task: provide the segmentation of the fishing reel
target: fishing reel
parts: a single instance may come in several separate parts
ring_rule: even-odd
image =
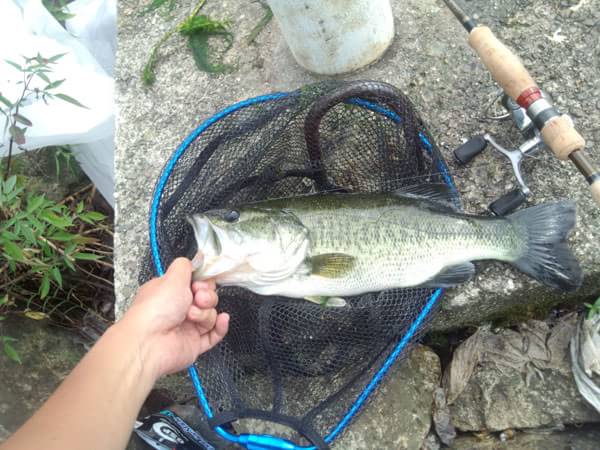
[[[511,118],[525,139],[519,147],[512,149],[507,149],[502,146],[488,133],[474,137],[454,151],[455,158],[460,165],[467,164],[486,149],[489,144],[502,155],[509,159],[519,187],[505,194],[487,207],[494,215],[501,216],[509,214],[523,204],[532,193],[524,180],[521,170],[521,164],[524,159],[536,153],[545,146],[541,134],[527,114],[526,110],[521,107],[506,94],[502,94],[502,105],[506,111],[505,114],[488,118],[496,120]],[[541,95],[546,98],[545,94]]]

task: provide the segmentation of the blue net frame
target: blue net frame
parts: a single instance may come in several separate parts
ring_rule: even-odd
[[[177,148],[167,163],[161,174],[153,195],[150,214],[150,248],[152,261],[156,273],[161,277],[165,272],[161,259],[157,235],[158,210],[165,185],[178,161],[191,144],[205,131],[222,119],[239,110],[255,105],[288,97],[298,92],[279,92],[248,99],[229,106],[206,120],[195,129]],[[325,436],[324,441],[329,445],[342,433],[373,393],[403,352],[409,345],[429,315],[443,296],[443,289],[436,289],[409,327],[349,409],[334,428]],[[219,425],[212,429],[224,440],[240,445],[250,450],[267,449],[302,450],[318,450],[315,446],[302,446],[280,437],[260,434],[232,434]],[[200,407],[208,419],[213,418],[213,411],[206,396],[196,367],[192,365],[188,369]],[[403,119],[393,111],[377,103],[360,98],[351,98],[345,102],[365,108],[382,115],[397,123]],[[443,179],[456,195],[455,199],[457,206],[461,207],[457,191],[447,166],[443,160],[438,160],[438,169]],[[422,150],[431,153],[433,147],[427,136],[421,132],[419,136]]]

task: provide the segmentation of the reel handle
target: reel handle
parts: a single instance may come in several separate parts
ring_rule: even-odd
[[[464,165],[468,164],[471,160],[479,154],[484,151],[487,146],[488,142],[483,136],[477,136],[469,140],[454,151],[454,156],[457,161],[460,165]]]
[[[498,40],[491,30],[485,26],[475,26],[470,31],[468,40],[471,47],[477,52],[481,59],[496,81],[512,99],[525,109],[541,133],[542,138],[558,159],[564,160],[571,159],[586,178],[591,187],[593,197],[600,206],[600,171],[583,152],[585,145],[585,140],[574,127],[572,122],[568,116],[559,114],[554,107],[542,97],[540,89],[520,60],[514,53]]]
[[[526,202],[527,198],[525,194],[519,189],[516,189],[510,192],[509,192],[498,199],[489,205],[488,208],[494,215],[499,216],[504,216],[512,212]]]

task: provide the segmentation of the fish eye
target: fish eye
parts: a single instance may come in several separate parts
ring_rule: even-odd
[[[235,222],[239,219],[240,215],[239,211],[235,210],[231,210],[229,211],[228,211],[224,214],[223,219],[227,222],[231,223]]]

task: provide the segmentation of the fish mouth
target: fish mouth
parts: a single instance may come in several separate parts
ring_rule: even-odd
[[[197,246],[197,251],[192,262],[195,269],[202,269],[207,257],[218,257],[221,253],[221,246],[214,226],[210,221],[207,216],[201,215],[195,215],[186,219],[192,225]]]
[[[192,260],[193,274],[193,279],[197,281],[202,281],[211,278],[217,277],[222,274],[234,269],[240,264],[223,253],[223,243],[228,241],[227,231],[213,224],[206,215],[197,214],[187,219],[193,228],[197,246],[197,251]]]

